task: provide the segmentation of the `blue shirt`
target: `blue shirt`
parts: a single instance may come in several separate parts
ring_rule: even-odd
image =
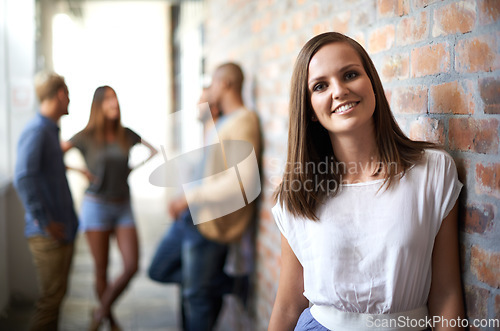
[[[63,223],[65,228],[65,242],[73,242],[77,232],[78,222],[66,176],[66,172],[59,140],[59,129],[56,123],[38,113],[35,118],[29,122],[22,132],[18,143],[17,156],[14,179],[14,185],[21,199],[25,209],[25,237],[31,237],[39,235],[48,236],[44,229],[49,222],[56,222]]]

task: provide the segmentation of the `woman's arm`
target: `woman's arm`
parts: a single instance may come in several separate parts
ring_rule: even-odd
[[[86,177],[89,182],[93,182],[95,180],[95,176],[92,175],[88,169],[83,169],[77,168],[70,166],[66,166],[66,170],[70,170],[79,172],[80,173]],[[73,143],[70,141],[62,141],[60,144],[62,152],[64,154],[70,149],[74,147]]]
[[[61,141],[60,145],[61,147],[61,149],[64,155],[69,149],[70,149],[75,146],[70,142],[72,141]]]
[[[443,221],[434,244],[432,259],[432,280],[428,303],[429,312],[431,317],[436,316],[441,319],[455,320],[465,318],[460,273],[457,223],[458,207],[457,202],[448,215]],[[446,323],[439,323],[434,326],[434,330],[457,330],[458,328],[447,327]]]
[[[303,268],[288,243],[287,239],[282,234],[281,239],[281,265],[279,285],[268,329],[270,331],[277,331],[282,330],[286,331],[293,330],[303,310],[309,306],[309,302],[303,295],[304,288],[303,275]]]
[[[152,145],[143,139],[141,139],[141,144],[142,144],[149,149],[150,154],[148,158],[131,169],[130,171],[132,171],[138,168],[148,162],[151,158],[155,156],[158,152]]]

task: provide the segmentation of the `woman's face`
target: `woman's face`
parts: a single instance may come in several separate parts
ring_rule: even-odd
[[[373,89],[370,79],[365,71],[360,57],[357,53],[349,44],[341,42],[324,45],[312,58],[309,64],[308,77],[308,88],[311,104],[315,115],[312,121],[319,121],[323,127],[327,129],[331,136],[338,136],[371,130],[373,123],[372,116],[374,112],[376,103]]]
[[[120,111],[118,101],[116,94],[112,89],[106,88],[104,95],[104,98],[102,104],[102,110],[104,115],[106,119],[111,120],[118,120],[120,116]]]

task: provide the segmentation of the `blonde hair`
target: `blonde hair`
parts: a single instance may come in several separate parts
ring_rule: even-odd
[[[58,91],[62,88],[67,90],[67,86],[65,82],[64,77],[52,72],[47,71],[43,71],[36,74],[35,79],[35,90],[38,100],[42,102],[47,99],[51,99],[55,97]]]

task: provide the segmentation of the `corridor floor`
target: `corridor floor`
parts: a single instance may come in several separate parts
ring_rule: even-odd
[[[134,206],[140,241],[140,269],[126,290],[118,300],[113,309],[117,320],[124,330],[149,330],[175,331],[180,330],[178,318],[178,288],[174,285],[166,285],[153,282],[147,276],[147,268],[158,242],[166,229],[170,224],[165,214],[165,203],[158,206],[159,202],[153,200],[135,201]],[[96,302],[93,286],[93,262],[85,238],[80,234],[77,240],[76,247],[68,292],[62,308],[60,330],[65,331],[71,331],[88,330],[90,319],[90,311],[96,306]],[[27,330],[27,324],[33,310],[32,304],[11,306],[6,316],[0,317],[0,330],[11,331],[18,331]],[[121,261],[115,241],[113,240],[110,252],[110,261],[109,274],[110,278],[114,278],[121,268]],[[104,326],[100,330],[108,330],[109,326]]]
[[[125,291],[114,306],[113,311],[123,331],[180,331],[179,290],[176,285],[155,283],[147,277],[147,270],[157,245],[171,222],[166,213],[166,203],[159,199],[140,200],[134,197],[133,202],[134,213],[136,217],[140,244],[140,269]],[[76,242],[76,246],[68,291],[62,307],[60,323],[60,331],[87,331],[90,321],[90,313],[97,303],[93,287],[93,262],[84,236],[80,233]],[[253,331],[251,320],[237,299],[229,295],[224,298],[224,307],[231,305],[239,307],[238,321],[229,310],[223,308],[220,315],[215,330],[220,331]],[[29,320],[34,310],[32,303],[27,304],[12,304],[5,314],[0,317],[0,331],[27,331]],[[110,248],[110,260],[108,272],[110,279],[114,279],[120,270],[122,263],[114,238]],[[110,330],[109,325],[103,325],[100,330]]]
[[[178,330],[178,288],[174,285],[166,285],[153,282],[147,276],[147,269],[157,244],[166,229],[170,224],[164,212],[166,204],[152,200],[140,200],[135,199],[134,204],[140,244],[140,267],[138,273],[115,305],[114,312],[118,321],[123,330],[157,330],[174,331]],[[90,319],[90,312],[96,303],[93,287],[93,264],[89,249],[84,236],[79,236],[72,272],[69,293],[63,308],[61,324],[62,330],[86,330]],[[108,271],[110,279],[114,279],[121,269],[121,260],[115,240],[110,251],[110,267]]]

